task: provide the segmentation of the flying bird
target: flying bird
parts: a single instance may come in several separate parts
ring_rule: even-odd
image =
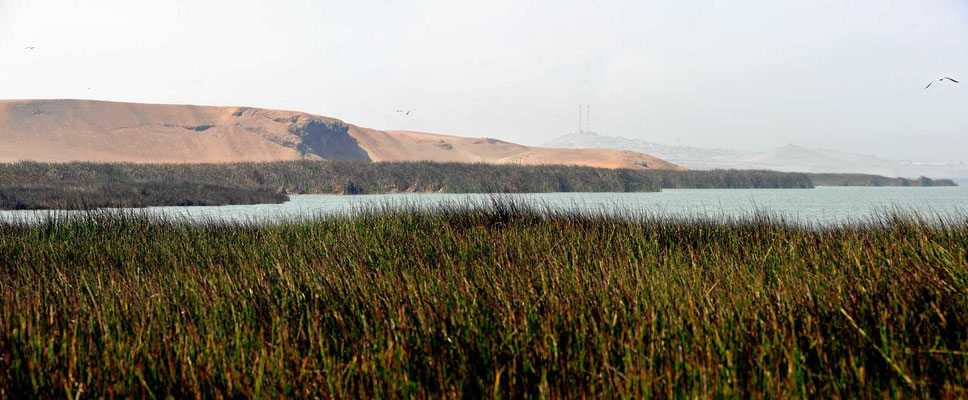
[[[404,113],[405,116],[408,116],[414,109],[410,108],[412,109],[406,110],[396,110],[397,113]]]
[[[959,81],[949,77],[943,77],[936,80],[937,81],[939,82],[947,80],[952,82],[955,83],[959,83]],[[935,81],[931,81],[925,88],[926,89],[930,87]]]
[[[25,46],[25,50],[32,50],[36,49],[36,47],[30,46],[26,47]]]

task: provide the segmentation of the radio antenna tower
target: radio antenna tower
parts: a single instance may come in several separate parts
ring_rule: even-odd
[[[579,134],[583,132],[582,127],[583,126],[582,121],[582,105],[579,105],[579,109],[578,118],[579,116],[578,125],[578,131],[577,131]]]

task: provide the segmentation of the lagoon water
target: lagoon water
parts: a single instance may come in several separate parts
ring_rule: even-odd
[[[513,199],[529,205],[556,210],[623,215],[637,215],[680,216],[714,218],[740,218],[760,212],[782,217],[788,221],[817,225],[830,225],[867,220],[877,212],[894,211],[919,214],[924,217],[952,217],[962,220],[968,219],[968,186],[954,187],[820,187],[812,189],[667,189],[657,193],[557,193],[496,195],[496,197]],[[388,194],[353,196],[327,195],[293,195],[288,203],[281,204],[201,207],[153,207],[139,210],[151,215],[190,221],[275,222],[354,212],[367,207],[430,206],[489,202],[495,195],[467,194]],[[39,221],[50,216],[51,211],[0,211],[0,221],[23,220]]]

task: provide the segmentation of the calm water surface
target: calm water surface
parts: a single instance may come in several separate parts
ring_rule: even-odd
[[[656,193],[559,193],[498,195],[541,207],[568,211],[579,210],[592,213],[611,213],[621,215],[641,214],[721,218],[748,216],[757,212],[771,213],[791,221],[825,225],[864,220],[879,211],[894,210],[919,213],[926,216],[960,216],[963,220],[968,213],[968,186],[953,187],[821,187],[813,189],[671,189]],[[323,195],[295,195],[285,204],[202,207],[155,207],[144,209],[148,214],[192,221],[211,221],[273,222],[353,212],[365,207],[428,206],[487,202],[492,195],[466,194],[392,194],[355,196]],[[0,211],[0,220],[41,220],[51,214],[47,211]]]

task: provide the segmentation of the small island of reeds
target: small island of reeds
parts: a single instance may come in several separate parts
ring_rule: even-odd
[[[872,175],[850,174],[810,174],[755,170],[717,170],[699,171],[610,169],[574,166],[539,166],[417,162],[305,161],[283,161],[258,163],[192,164],[74,163],[48,163],[24,162],[0,165],[0,209],[88,209],[114,207],[131,208],[154,206],[199,206],[278,203],[288,201],[288,194],[334,194],[441,193],[537,193],[560,192],[655,192],[665,189],[801,189],[822,186],[942,186],[955,185],[949,180],[889,178]]]

